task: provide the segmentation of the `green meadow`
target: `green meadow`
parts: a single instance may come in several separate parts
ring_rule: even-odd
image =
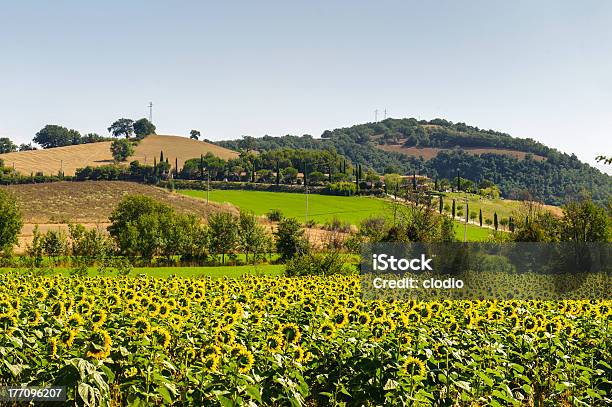
[[[356,225],[366,218],[374,216],[384,216],[390,202],[383,199],[371,197],[349,197],[314,194],[309,194],[308,199],[308,219],[323,224],[335,218]],[[210,200],[219,203],[229,203],[241,209],[252,211],[257,215],[264,215],[275,209],[281,210],[284,216],[305,220],[306,210],[306,194],[279,192],[232,190],[212,190],[210,194]],[[467,225],[467,241],[482,241],[487,239],[493,230],[486,228],[481,228],[472,224]],[[180,193],[193,197],[206,199],[206,192],[198,190],[181,190]],[[456,221],[457,226],[455,232],[457,239],[463,240],[464,234],[464,223]]]
[[[308,220],[313,220],[319,224],[323,224],[336,218],[357,226],[362,220],[375,215],[381,215],[389,205],[385,200],[369,197],[350,197],[313,194],[308,194]],[[306,216],[306,194],[297,193],[233,190],[212,190],[210,194],[210,200],[221,203],[227,202],[240,208],[251,211],[258,215],[264,215],[269,212],[276,209],[280,210],[285,217],[293,217],[304,221]],[[194,197],[206,199],[206,191],[192,190],[182,190],[178,192]]]

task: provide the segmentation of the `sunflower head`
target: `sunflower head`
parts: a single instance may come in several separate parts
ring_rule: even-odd
[[[111,347],[112,342],[109,334],[104,330],[97,330],[92,332],[90,336],[86,355],[93,358],[98,359],[104,359],[110,355]]]
[[[404,360],[402,366],[402,370],[401,370],[404,375],[411,376],[420,376],[422,377],[426,375],[426,367],[424,362],[417,358],[410,356]]]
[[[284,342],[283,337],[279,335],[275,335],[268,337],[266,341],[266,349],[272,353],[277,353],[281,352]]]
[[[107,313],[103,310],[95,309],[97,310],[92,311],[89,317],[89,319],[93,328],[96,329],[100,328],[103,325],[107,318]]]
[[[171,335],[170,334],[165,328],[161,327],[154,327],[151,331],[154,342],[158,345],[165,349],[169,347],[171,339]]]
[[[291,353],[294,361],[298,363],[303,363],[305,360],[306,353],[302,347],[298,345],[292,345]]]
[[[281,325],[278,329],[279,334],[283,336],[286,342],[292,344],[296,344],[300,341],[301,335],[300,329],[296,324],[292,323],[288,323]]]
[[[143,317],[138,317],[134,322],[132,326],[134,330],[137,334],[145,335],[149,333],[151,329],[151,327],[149,321]]]
[[[323,337],[328,340],[332,339],[335,335],[336,334],[336,330],[335,325],[329,322],[325,322],[320,326],[320,331]]]
[[[253,368],[254,358],[251,352],[244,347],[240,347],[237,351],[234,357],[238,368],[238,371],[243,374],[247,373]]]

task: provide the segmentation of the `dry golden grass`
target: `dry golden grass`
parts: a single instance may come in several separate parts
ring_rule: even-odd
[[[204,218],[212,211],[230,210],[230,207],[211,202],[207,207],[205,200],[193,198],[152,186],[129,182],[115,181],[87,181],[83,182],[61,182],[42,184],[35,184],[0,186],[4,190],[11,192],[19,202],[25,224],[48,224],[87,223],[91,224],[102,223],[107,223],[110,215],[121,199],[128,195],[145,195],[170,205],[179,212],[192,214]]]
[[[97,166],[111,164],[113,160],[110,150],[111,141],[73,146],[61,147],[50,149],[1,154],[0,159],[4,160],[5,166],[15,167],[16,171],[25,175],[40,172],[46,175],[57,175],[62,168],[65,175],[74,175],[76,170],[88,166]],[[217,156],[226,159],[238,157],[238,153],[209,143],[193,140],[185,137],[162,135],[151,135],[142,140],[135,149],[135,154],[129,158],[128,162],[135,160],[152,165],[155,156],[159,160],[160,152],[164,151],[164,157],[167,157],[174,168],[176,157],[181,168],[186,160],[211,152]]]
[[[427,147],[420,148],[416,147],[404,147],[400,144],[389,144],[385,145],[377,145],[378,148],[385,151],[393,152],[397,152],[411,156],[417,157],[421,156],[426,160],[436,157],[440,151],[451,151],[452,149],[435,148]],[[520,160],[524,159],[528,153],[520,151],[498,148],[472,148],[462,147],[461,149],[468,153],[468,154],[477,155],[488,153],[511,156]],[[533,159],[539,161],[545,160],[545,157],[533,154]]]

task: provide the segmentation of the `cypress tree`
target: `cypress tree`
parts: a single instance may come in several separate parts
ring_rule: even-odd
[[[413,191],[416,191],[417,187],[416,177],[416,173],[417,172],[413,171],[413,178],[412,182],[413,186]]]
[[[200,179],[203,180],[204,178],[204,162],[203,155],[201,155],[200,160]]]
[[[456,210],[456,204],[455,199],[453,199],[452,204],[452,216],[453,220],[455,218]]]
[[[466,209],[465,218],[467,224],[469,217],[469,203],[466,203]]]
[[[439,200],[439,213],[442,214],[443,212],[443,199],[442,195],[440,195]]]
[[[496,211],[494,214],[494,226],[495,230],[498,230],[498,217]]]
[[[278,186],[280,183],[280,171],[279,162],[277,159],[276,164],[276,185]]]
[[[435,191],[439,191],[439,187],[437,177],[435,178],[434,189]]]
[[[509,230],[512,232],[514,232],[514,221],[512,217],[509,217]]]
[[[154,176],[157,176],[157,164],[156,157],[154,157],[154,161],[153,170]]]
[[[461,191],[460,178],[460,174],[458,169],[457,171],[457,191]]]
[[[178,158],[175,158],[175,178],[178,178]]]
[[[481,228],[483,224],[483,222],[482,209],[480,209],[479,212],[479,222]]]
[[[164,155],[162,150],[160,153],[160,163],[164,162]]]

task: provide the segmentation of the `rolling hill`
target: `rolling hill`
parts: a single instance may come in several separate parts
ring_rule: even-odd
[[[500,189],[505,198],[519,197],[525,189],[535,198],[550,205],[560,205],[585,193],[590,194],[595,202],[605,205],[612,196],[612,177],[581,161],[573,154],[566,154],[529,138],[516,138],[499,131],[481,129],[461,123],[454,123],[443,119],[419,120],[413,118],[399,119],[388,118],[382,121],[325,131],[319,139],[306,134],[300,137],[294,136],[251,138],[218,142],[220,146],[235,150],[244,149],[266,151],[281,148],[333,150],[349,159],[354,164],[361,164],[365,170],[369,167],[380,173],[420,174],[435,178],[455,179],[458,169],[461,176],[478,184],[484,180],[493,181]]]
[[[118,181],[84,181],[82,182],[59,182],[40,184],[29,184],[0,186],[0,190],[8,191],[16,198],[21,210],[24,224],[19,237],[19,242],[16,248],[16,253],[23,253],[27,245],[32,241],[34,230],[37,226],[42,233],[51,230],[68,232],[68,223],[80,223],[89,228],[98,228],[105,229],[109,224],[109,216],[124,196],[131,195],[145,195],[172,206],[178,213],[191,214],[205,219],[209,213],[219,211],[235,211],[235,207],[212,202],[208,205],[202,200],[171,192],[165,189],[137,183]]]
[[[84,223],[106,223],[111,213],[124,196],[131,195],[145,195],[174,207],[178,212],[195,215],[204,218],[212,211],[229,209],[215,203],[208,205],[202,200],[188,197],[180,194],[172,193],[165,189],[139,183],[119,181],[91,181],[73,182],[65,181],[51,183],[14,185],[0,186],[0,188],[11,193],[16,199],[20,207],[25,223],[39,224],[79,222]]]
[[[14,167],[17,172],[26,175],[33,173],[41,172],[46,175],[56,175],[62,168],[65,175],[74,175],[76,170],[88,166],[97,166],[111,164],[113,160],[110,150],[111,142],[93,143],[39,150],[0,154],[0,158],[7,167]],[[236,152],[210,143],[193,140],[185,137],[166,135],[151,135],[142,140],[135,148],[135,154],[129,158],[128,162],[135,160],[152,165],[154,157],[159,157],[162,150],[174,166],[174,159],[178,159],[179,166],[183,165],[186,160],[198,157],[209,152],[224,159],[234,158],[238,156]]]

